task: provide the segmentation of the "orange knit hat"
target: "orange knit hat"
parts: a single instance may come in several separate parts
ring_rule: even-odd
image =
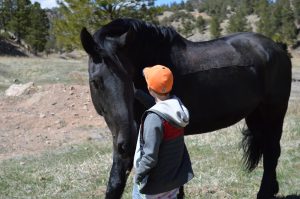
[[[159,94],[166,94],[170,92],[172,88],[173,84],[173,75],[171,71],[168,67],[160,65],[156,65],[152,67],[148,67],[144,68],[143,72],[147,83],[148,87],[154,91]]]

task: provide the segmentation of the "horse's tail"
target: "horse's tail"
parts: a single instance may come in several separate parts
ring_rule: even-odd
[[[262,148],[261,141],[262,143],[260,136],[259,137],[257,133],[250,131],[250,129],[246,129],[242,132],[244,136],[241,145],[244,151],[243,161],[246,168],[246,169],[250,171],[250,172],[256,168],[261,158],[263,153]]]

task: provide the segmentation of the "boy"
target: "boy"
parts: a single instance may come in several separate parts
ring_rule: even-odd
[[[133,199],[148,198],[161,198],[176,198],[179,191],[179,187],[186,183],[194,177],[193,173],[190,158],[184,142],[184,127],[189,123],[189,114],[187,109],[177,97],[169,94],[173,85],[173,75],[169,68],[161,65],[157,65],[152,67],[148,67],[143,70],[150,95],[154,97],[156,104],[146,111],[142,118],[134,160],[135,176],[133,190]]]

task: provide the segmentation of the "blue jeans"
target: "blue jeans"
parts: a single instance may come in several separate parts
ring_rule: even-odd
[[[133,184],[132,199],[158,199],[156,198],[165,199],[176,199],[179,192],[179,188],[176,188],[170,191],[154,195],[148,195],[142,194],[140,193],[138,185],[135,183]]]
[[[135,182],[133,185],[132,198],[133,199],[144,199],[146,198],[142,196],[144,195],[140,193],[138,186]]]

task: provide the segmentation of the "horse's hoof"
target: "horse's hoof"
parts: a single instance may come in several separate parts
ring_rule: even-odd
[[[262,189],[258,192],[257,197],[257,199],[269,199],[276,198],[275,196],[279,191],[279,185],[277,181],[278,180],[275,180],[272,185],[272,188],[265,190],[267,189]]]
[[[266,193],[259,192],[257,195],[257,199],[274,199],[275,197],[275,195],[274,194]]]

